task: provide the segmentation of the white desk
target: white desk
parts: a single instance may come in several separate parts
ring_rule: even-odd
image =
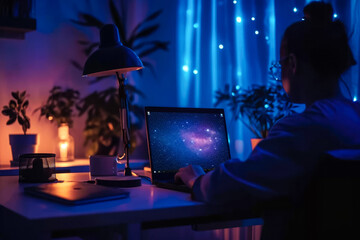
[[[32,184],[18,184],[18,176],[4,176],[0,178],[0,235],[6,239],[51,239],[51,237],[71,232],[76,229],[85,229],[106,228],[107,233],[110,229],[122,234],[123,239],[140,239],[141,235],[141,229],[149,227],[156,227],[170,225],[182,225],[207,221],[225,217],[225,219],[230,218],[229,212],[234,212],[233,210],[229,211],[217,207],[209,206],[199,202],[191,201],[189,194],[158,188],[143,180],[143,186],[129,189],[130,193],[130,197],[126,199],[108,201],[77,206],[67,206],[50,201],[28,196],[23,193],[23,188]],[[65,173],[56,175],[59,180],[72,181],[83,181],[89,179],[89,173]],[[240,224],[247,225],[253,225],[262,224],[262,219],[243,220]],[[238,219],[249,217],[238,215]]]

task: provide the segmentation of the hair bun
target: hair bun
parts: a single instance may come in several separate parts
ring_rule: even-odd
[[[305,20],[315,24],[318,25],[325,25],[332,22],[333,20],[333,9],[330,3],[320,2],[312,2],[305,6],[303,10]]]

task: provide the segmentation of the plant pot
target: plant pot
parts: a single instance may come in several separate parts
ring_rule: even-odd
[[[19,161],[18,157],[22,154],[29,153],[36,153],[37,149],[37,134],[29,134],[25,135],[21,134],[10,134],[9,137],[9,141],[11,146],[13,159],[11,162],[10,160],[11,166],[17,166],[19,165]]]
[[[262,138],[252,138],[250,139],[251,141],[252,150],[254,150],[258,143],[262,140],[264,139]]]

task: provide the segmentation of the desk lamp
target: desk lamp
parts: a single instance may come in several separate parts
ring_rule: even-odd
[[[115,24],[108,24],[103,26],[100,32],[100,43],[99,48],[94,53],[90,55],[85,64],[83,72],[83,77],[90,76],[98,77],[103,76],[116,75],[119,86],[120,119],[121,131],[121,138],[125,146],[124,153],[126,156],[126,165],[124,173],[125,176],[133,176],[129,164],[130,133],[129,131],[130,127],[128,100],[125,88],[125,78],[124,74],[128,72],[138,70],[143,68],[143,65],[141,61],[134,51],[124,46],[120,41],[118,29]]]

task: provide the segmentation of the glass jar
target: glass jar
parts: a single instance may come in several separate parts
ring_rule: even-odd
[[[58,135],[56,145],[56,161],[73,161],[74,159],[74,141],[73,137],[69,134],[69,128],[68,124],[64,123],[59,126],[58,131]]]

